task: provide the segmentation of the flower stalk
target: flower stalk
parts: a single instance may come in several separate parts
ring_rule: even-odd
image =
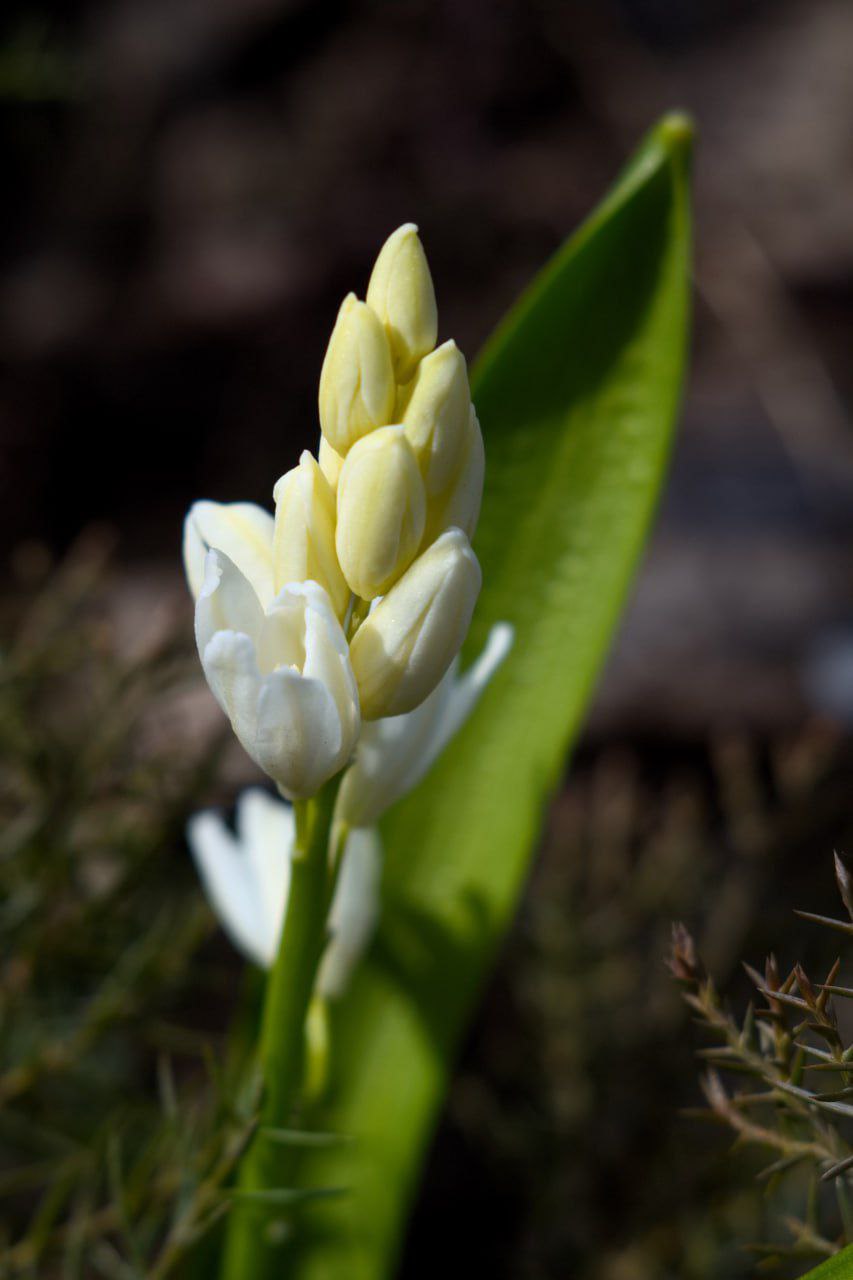
[[[243,747],[292,807],[255,791],[238,802],[234,833],[214,814],[195,815],[188,837],[206,888],[232,939],[254,961],[270,969],[258,1051],[265,1089],[258,1132],[243,1161],[233,1203],[254,1210],[235,1213],[228,1229],[224,1280],[260,1280],[279,1271],[273,1206],[293,1203],[286,1183],[292,1155],[278,1140],[292,1123],[298,1104],[323,1087],[329,1056],[328,1004],[341,997],[376,925],[380,907],[381,842],[374,826],[381,812],[417,783],[472,709],[483,687],[510,645],[510,628],[495,628],[481,657],[460,677],[459,657],[481,586],[481,569],[471,545],[482,497],[484,454],[464,357],[451,339],[436,349],[438,316],[428,264],[414,224],[406,224],[389,238],[376,261],[364,302],[349,293],[341,306],[321,370],[318,402],[321,436],[316,458],[309,452],[274,485],[275,515],[249,503],[198,502],[190,509],[184,528],[184,560],[193,597],[197,648],[208,684]]]
[[[305,1066],[305,1023],[326,938],[326,924],[334,886],[334,871],[339,859],[329,852],[333,837],[333,819],[340,778],[331,779],[312,800],[295,802],[296,838],[292,858],[290,887],[279,949],[267,984],[260,1034],[260,1053],[264,1090],[259,1129],[241,1164],[238,1186],[242,1203],[230,1215],[224,1255],[223,1280],[263,1280],[276,1274],[278,1251],[270,1229],[275,1207],[261,1202],[252,1204],[252,1193],[281,1187],[290,1163],[290,1149],[265,1139],[265,1130],[283,1129],[291,1125],[301,1096]]]

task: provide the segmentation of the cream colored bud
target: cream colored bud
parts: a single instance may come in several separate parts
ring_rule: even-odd
[[[481,584],[481,570],[466,535],[459,529],[449,529],[420,556],[369,615],[351,640],[350,657],[358,685],[362,716],[366,721],[410,712],[426,698],[441,680],[465,639]]]
[[[343,618],[349,602],[350,592],[338,562],[335,547],[335,498],[330,485],[314,458],[308,451],[304,451],[297,466],[280,478],[274,489],[276,512],[273,542],[273,557],[276,592],[291,583],[314,581],[325,589],[339,618]]]
[[[478,522],[481,504],[485,469],[485,455],[481,430],[475,411],[471,405],[465,443],[459,462],[457,475],[447,492],[428,502],[426,527],[422,547],[429,546],[446,528],[459,527],[472,539]]]
[[[356,595],[368,600],[384,594],[407,568],[417,553],[425,527],[425,493],[414,453],[401,426],[390,426],[375,431],[354,445],[345,459],[338,484],[336,544],[338,559],[349,586]]]
[[[396,390],[389,343],[383,326],[371,308],[350,293],[342,304],[331,336],[321,372],[319,391],[319,412],[322,431],[335,451],[344,457],[355,442],[366,434],[389,423],[393,414]]]
[[[429,497],[444,493],[453,479],[466,446],[471,406],[469,386],[465,359],[453,340],[449,340],[423,359],[418,367],[402,420],[408,438],[415,452]]]
[[[433,283],[423,248],[415,224],[407,223],[396,230],[385,243],[376,261],[369,283],[366,298],[368,304],[384,324],[391,347],[397,381],[405,382],[410,379],[419,360],[435,346],[437,332],[437,309]]]
[[[342,456],[334,450],[326,438],[321,434],[318,452],[318,460],[320,468],[329,483],[332,490],[336,491],[341,468],[344,460]]]

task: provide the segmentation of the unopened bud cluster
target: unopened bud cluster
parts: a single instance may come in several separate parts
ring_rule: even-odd
[[[465,638],[482,579],[470,542],[479,514],[484,468],[483,440],[471,400],[465,359],[452,339],[436,347],[438,324],[433,284],[416,226],[407,223],[392,234],[378,255],[363,302],[350,293],[340,307],[321,372],[319,392],[320,442],[317,459],[308,452],[275,484],[275,518],[249,504],[196,503],[188,516],[185,549],[188,577],[197,599],[196,631],[208,680],[245,747],[289,795],[310,795],[353,754],[362,721],[406,714],[421,704],[443,678]]]
[[[318,408],[322,429],[318,463],[305,454],[297,472],[311,470],[310,488],[317,514],[309,510],[303,496],[297,498],[293,472],[278,482],[282,497],[277,522],[288,572],[313,577],[325,586],[343,619],[350,602],[377,602],[352,639],[350,655],[366,720],[411,711],[431,692],[462,644],[481,580],[470,542],[479,513],[485,459],[480,428],[472,405],[465,360],[452,339],[436,348],[438,322],[434,288],[423,248],[414,225],[407,224],[395,231],[378,254],[364,302],[351,293],[340,308],[321,371]],[[315,469],[327,482],[322,489],[314,475]],[[287,521],[288,505],[299,513]],[[307,479],[297,493],[309,493]]]
[[[437,312],[431,276],[416,227],[407,223],[389,238],[375,263],[364,303],[350,293],[341,306],[321,373],[319,403],[321,430],[320,466],[337,492],[336,548],[341,569],[353,595],[368,601],[385,595],[415,560],[448,528],[457,527],[470,539],[476,525],[482,490],[484,459],[480,429],[472,406],[465,359],[452,339],[437,347]]]

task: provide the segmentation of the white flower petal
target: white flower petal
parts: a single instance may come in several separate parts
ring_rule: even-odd
[[[208,549],[193,518],[191,509],[184,521],[183,530],[182,553],[185,572],[190,590],[194,600],[198,599],[203,586],[205,574],[205,562]]]
[[[412,787],[429,766],[429,762],[420,770],[418,765],[428,748],[434,732],[434,724],[450,695],[454,669],[450,669],[431,695],[413,711],[407,714],[364,723],[357,746],[355,762],[345,775],[338,800],[337,815],[341,821],[352,827],[370,826],[393,804]]]
[[[329,919],[331,938],[322,960],[317,980],[317,990],[320,995],[333,999],[343,994],[349,984],[353,970],[369,944],[377,923],[380,905],[380,887],[382,864],[382,844],[376,829],[357,829],[349,832]]]
[[[267,968],[274,958],[278,937],[263,906],[252,871],[243,849],[227,827],[221,816],[213,811],[204,811],[194,816],[188,824],[187,837],[206,895],[223,928],[236,948],[257,964]]]
[[[344,737],[339,711],[328,690],[320,681],[306,678],[293,671],[284,669],[263,678],[256,710],[255,734],[252,749],[246,748],[263,770],[276,780],[290,798],[305,798],[314,795],[327,780],[336,773],[351,753],[352,747]]]
[[[469,717],[482,693],[498,668],[511,650],[514,637],[514,628],[509,623],[498,623],[491,628],[482,652],[468,670],[460,678],[454,673],[449,696],[442,704],[440,714],[433,720],[433,732],[426,753],[426,763],[406,789],[411,789],[422,776]]]
[[[268,935],[277,940],[281,932],[284,910],[290,884],[291,862],[295,837],[295,819],[292,807],[276,798],[263,788],[253,787],[244,791],[237,801],[235,820],[237,838],[244,851],[250,871],[265,916]]]
[[[360,725],[357,688],[350,664],[347,642],[326,591],[314,582],[286,585],[269,608],[268,626],[277,628],[277,643],[283,652],[297,633],[299,653],[292,650],[280,659],[300,668],[300,672],[281,667],[264,678],[259,704],[255,759],[282,785],[289,797],[313,795],[325,781],[343,768],[352,756]],[[272,773],[272,765],[281,771]]]
[[[221,552],[211,550],[206,553],[204,580],[196,603],[195,620],[196,639],[200,657],[209,643],[218,632],[227,631],[239,632],[248,637],[255,643],[260,639],[264,618],[260,604],[249,582],[229,558]]]
[[[305,652],[303,676],[321,681],[329,691],[337,707],[341,718],[345,742],[340,767],[344,765],[352,754],[360,726],[360,710],[357,684],[350,660],[348,643],[326,593],[314,583],[308,582],[293,589],[303,595],[309,607],[306,616],[304,644]]]
[[[343,767],[352,755],[360,724],[357,692],[345,638],[326,594],[316,583],[294,584],[283,588],[264,615],[248,581],[222,552],[208,552],[205,579],[196,607],[196,633],[200,656],[208,683],[248,755],[292,797],[312,796],[326,780]]]
[[[421,705],[408,714],[364,723],[354,764],[344,778],[338,804],[339,819],[354,827],[372,825],[393,804],[417,785],[470,714],[492,675],[508,653],[513,641],[513,627],[502,622],[492,628],[482,653],[461,678],[458,674],[458,658],[452,665],[437,687]]]
[[[257,724],[257,712],[262,680],[258,668],[254,644],[250,638],[244,634],[231,631],[218,631],[201,652],[202,666],[211,691],[228,718],[237,737],[248,754],[254,759]]]
[[[186,518],[184,532],[184,562],[190,589],[196,599],[202,589],[204,552],[209,548],[220,551],[227,556],[250,583],[262,606],[266,607],[274,596],[273,541],[274,520],[270,513],[253,503],[241,502],[226,504],[203,500],[193,504]]]
[[[403,714],[415,709],[437,686],[464,642],[481,584],[481,569],[464,532],[454,528],[447,531],[419,556],[357,630],[351,642],[350,657],[358,684],[363,719],[370,720]]]
[[[233,945],[248,958],[269,970],[279,947],[289,885],[295,826],[292,806],[257,787],[245,791],[236,802],[236,837],[218,813],[208,810],[194,816],[188,825],[188,840],[207,898]],[[317,978],[317,991],[328,999],[343,994],[355,966],[370,941],[378,918],[382,857],[381,841],[376,830],[356,830],[349,833],[329,917],[330,938]]]

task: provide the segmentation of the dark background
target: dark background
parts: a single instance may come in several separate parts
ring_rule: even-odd
[[[853,436],[853,9],[847,0],[616,0],[593,4],[536,0],[289,3],[285,0],[105,0],[100,4],[5,4],[0,59],[4,187],[0,273],[0,524],[6,577],[65,550],[93,522],[116,529],[126,632],[163,599],[183,601],[177,558],[182,513],[195,497],[270,501],[272,483],[317,436],[316,387],[326,341],[342,294],[363,289],[379,244],[403,220],[418,222],[437,285],[441,331],[472,357],[508,304],[604,192],[644,130],[667,108],[686,108],[697,121],[695,352],[671,481],[628,616],[605,676],[570,786],[555,807],[542,864],[459,1073],[407,1251],[404,1275],[593,1276],[614,1280],[752,1273],[738,1247],[762,1215],[732,1165],[676,1112],[695,1095],[689,1037],[661,963],[670,918],[683,913],[695,924],[721,981],[774,945],[788,958],[811,945],[789,909],[833,905],[829,852],[850,833],[848,720],[853,714]],[[614,1063],[613,1046],[632,1048],[629,1070]]]
[[[634,0],[617,3],[288,3],[281,0],[111,0],[100,4],[6,5],[0,70],[6,183],[2,211],[0,453],[0,529],[5,546],[33,537],[61,550],[92,520],[115,524],[126,559],[173,561],[181,516],[194,496],[270,502],[271,483],[317,435],[315,393],[325,343],[342,293],[364,288],[373,256],[387,233],[406,218],[418,221],[436,278],[443,336],[454,335],[470,358],[524,283],[598,199],[645,128],[666,108],[685,107],[698,121],[695,358],[673,480],[619,670],[633,709],[663,693],[674,717],[705,725],[710,714],[789,719],[802,710],[794,670],[826,631],[846,624],[853,464],[848,415],[853,331],[853,15],[846,0],[758,3]],[[748,681],[732,678],[752,659]]]

